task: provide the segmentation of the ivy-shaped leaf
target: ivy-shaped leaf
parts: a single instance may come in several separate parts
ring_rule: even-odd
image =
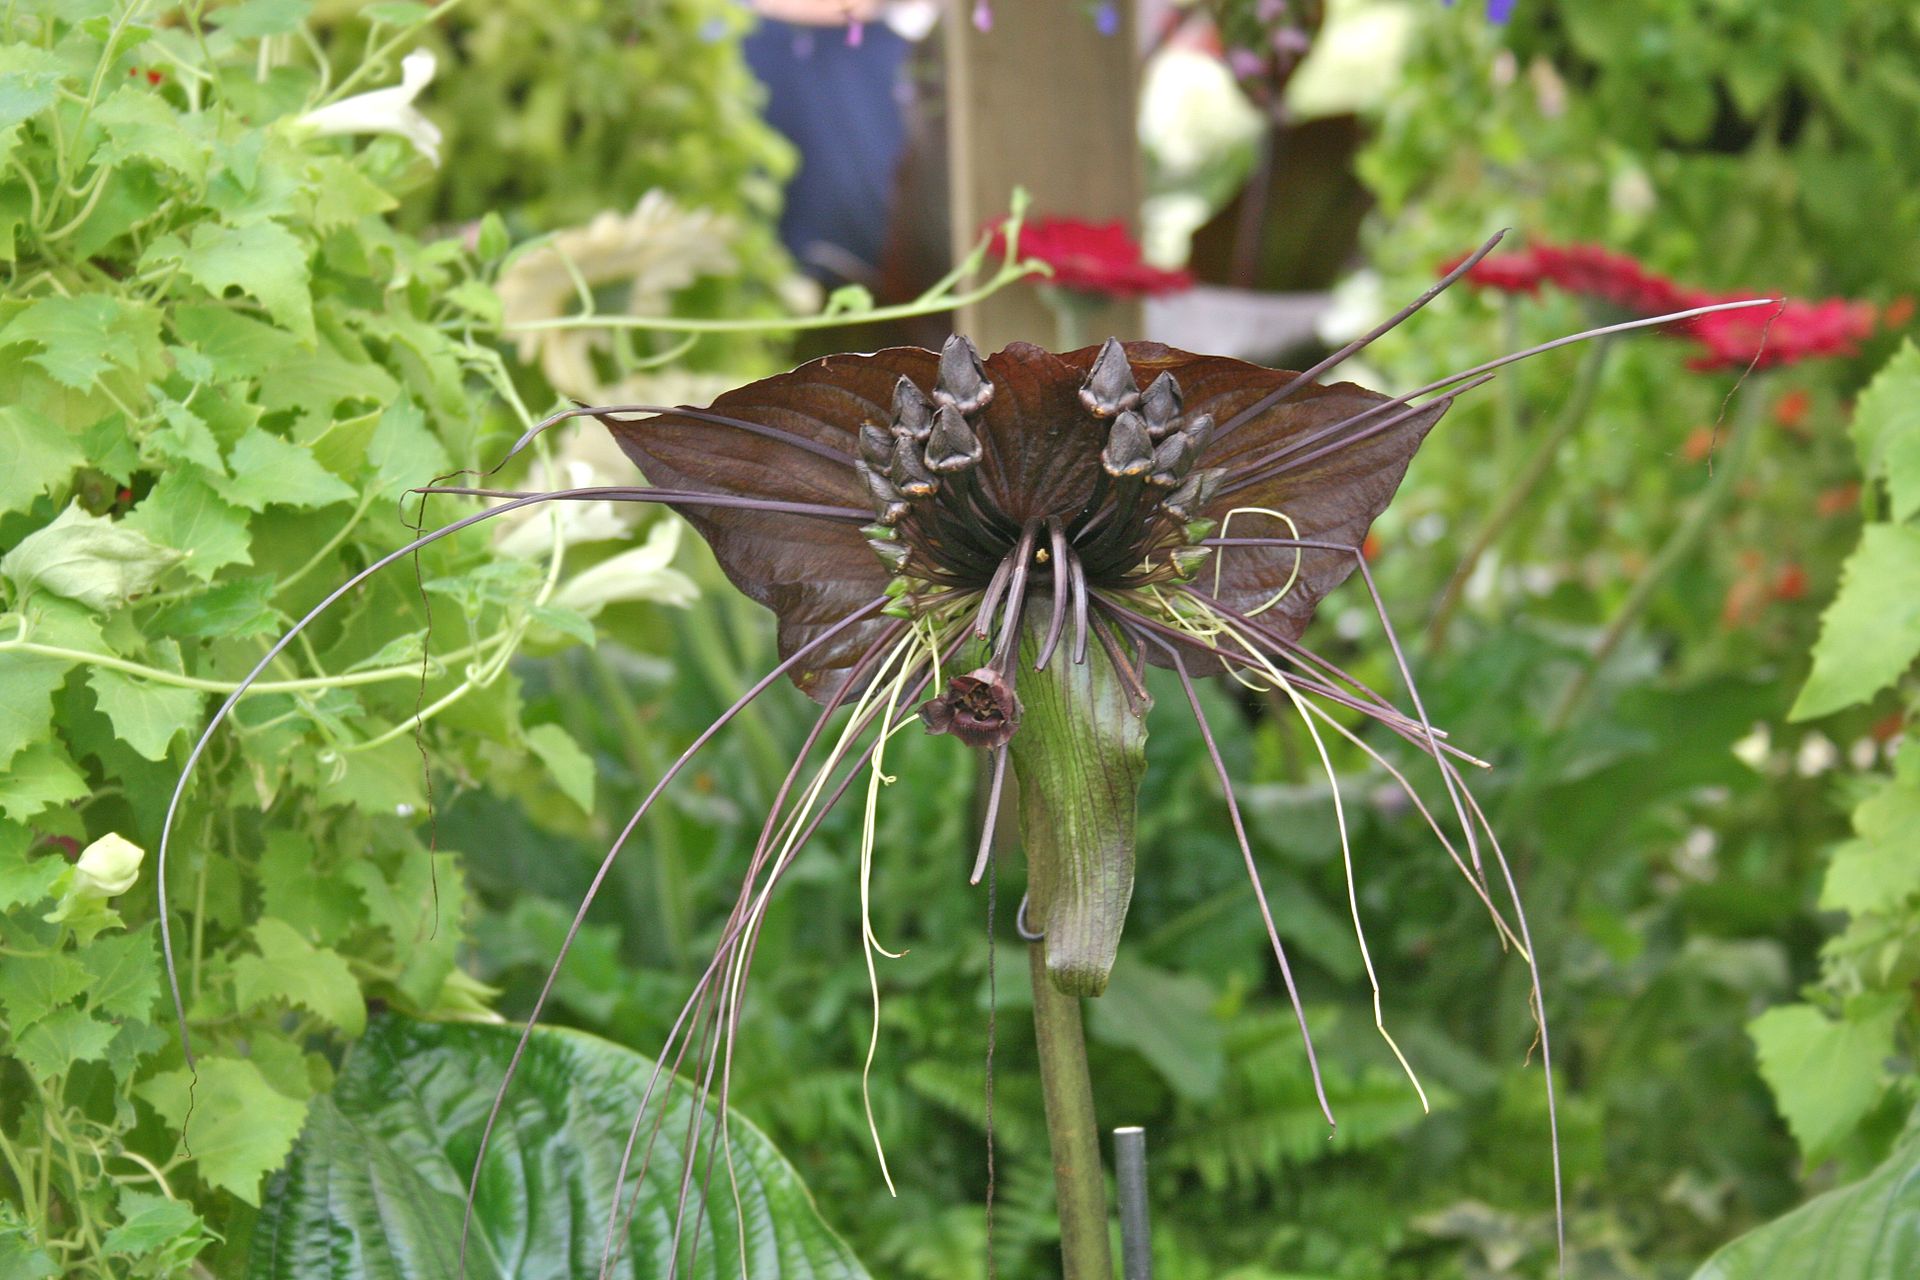
[[[255,427],[236,443],[228,458],[232,479],[213,479],[214,488],[228,501],[258,513],[270,504],[312,509],[355,498],[355,489],[322,467],[309,450]]]
[[[1866,476],[1885,480],[1891,500],[1892,520],[1905,521],[1920,511],[1920,348],[1909,338],[1867,386],[1856,402],[1851,428]]]
[[[91,388],[103,374],[117,367],[145,378],[164,371],[164,351],[160,336],[161,313],[148,304],[103,293],[85,293],[69,297],[55,296],[35,300],[0,329],[0,347],[28,342],[41,349],[27,358],[64,386],[81,391]]]
[[[108,717],[121,741],[147,760],[163,761],[174,737],[199,721],[205,695],[199,691],[135,677],[98,667],[88,674],[88,682],[94,691],[98,707]]]
[[[337,952],[312,945],[285,921],[270,917],[260,920],[251,931],[260,954],[242,956],[234,961],[235,998],[242,1009],[278,1000],[308,1009],[352,1037],[362,1034],[366,1024],[365,1002],[358,984],[346,962]]]
[[[66,1074],[77,1062],[102,1060],[117,1029],[113,1025],[77,1008],[65,1007],[53,1011],[27,1029],[16,1041],[15,1055],[37,1077],[43,1080]]]
[[[1894,1032],[1904,1011],[1898,996],[1892,1002],[1863,1000],[1842,1019],[1833,1019],[1808,1004],[1787,1005],[1768,1010],[1748,1026],[1758,1049],[1760,1068],[1809,1164],[1818,1161],[1845,1137],[1880,1097],[1886,1061],[1894,1050]]]
[[[1792,719],[1802,720],[1824,715],[1869,698],[1900,677],[1920,653],[1920,528],[1874,523],[1865,528],[1860,544],[1845,563],[1838,595],[1823,616],[1819,640],[1814,647],[1812,671],[1790,714]]]
[[[197,1084],[186,1069],[167,1072],[143,1082],[135,1090],[176,1133],[185,1126],[183,1141],[203,1182],[227,1190],[249,1204],[259,1205],[261,1180],[284,1161],[304,1121],[308,1106],[273,1089],[254,1062],[241,1058],[208,1056],[199,1059]]]
[[[235,563],[251,563],[246,514],[221,499],[194,468],[184,467],[168,472],[121,524],[145,533],[155,541],[186,554],[185,569],[207,582],[222,568]]]
[[[0,813],[22,823],[52,805],[67,803],[83,798],[88,792],[85,778],[58,747],[50,743],[34,743],[19,754],[0,777]]]
[[[206,173],[208,148],[189,125],[190,118],[197,123],[200,117],[182,117],[157,92],[127,84],[98,105],[92,119],[104,128],[107,138],[95,151],[92,164],[116,168],[130,161],[147,161],[197,183]]]
[[[155,938],[155,926],[150,924],[133,932],[100,935],[78,951],[77,958],[91,979],[87,992],[89,1010],[120,1018],[147,1019],[160,994],[161,961]]]
[[[11,1033],[16,1037],[55,1008],[73,1001],[89,985],[89,971],[77,958],[55,951],[49,954],[11,954],[0,958],[0,1003],[5,1009]]]
[[[42,493],[56,493],[65,486],[73,471],[88,460],[79,442],[43,415],[24,405],[0,405],[0,513],[26,509]]]
[[[314,338],[313,304],[309,287],[308,246],[276,222],[262,220],[237,227],[203,224],[196,227],[179,262],[184,271],[217,298],[234,287],[258,300],[276,321],[307,342]]]
[[[545,765],[556,786],[584,812],[590,815],[593,811],[595,772],[593,760],[563,728],[556,724],[543,724],[524,730],[527,744]]]

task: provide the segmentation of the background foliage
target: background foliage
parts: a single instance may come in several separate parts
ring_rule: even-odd
[[[444,543],[351,598],[273,669],[199,767],[168,876],[202,1075],[188,1150],[182,1060],[160,995],[152,863],[110,904],[78,876],[73,855],[110,832],[150,849],[192,725],[330,586],[408,537],[400,492],[455,467],[487,466],[559,388],[505,310],[503,278],[605,211],[625,217],[655,187],[685,212],[733,219],[725,264],[659,294],[659,315],[755,317],[782,305],[770,190],[789,160],[751,113],[730,4],[678,0],[609,19],[563,2],[423,10],[415,5],[16,3],[0,46],[0,591],[1,1271],[238,1272],[266,1184],[370,1027],[366,1002],[429,1018],[524,1011],[606,842],[664,765],[773,658],[768,625],[673,528],[569,517]],[[1526,364],[1448,416],[1380,530],[1376,567],[1438,723],[1497,765],[1482,796],[1520,870],[1548,984],[1577,1275],[1682,1278],[1733,1237],[1832,1186],[1805,1214],[1870,1202],[1912,1147],[1916,878],[1902,840],[1920,814],[1920,763],[1900,742],[1912,711],[1916,588],[1920,355],[1889,337],[1853,359],[1737,377],[1688,371],[1680,348],[1651,338]],[[1420,823],[1362,755],[1338,756],[1390,1018],[1435,1101],[1425,1117],[1376,1037],[1346,913],[1329,791],[1283,716],[1229,688],[1203,691],[1243,797],[1281,932],[1300,962],[1340,1128],[1328,1139],[1199,739],[1173,715],[1151,734],[1137,899],[1119,967],[1090,1018],[1103,1123],[1149,1127],[1160,1274],[1244,1280],[1542,1275],[1553,1254],[1545,1116],[1523,980]],[[1631,0],[1600,6],[1538,0],[1495,29],[1471,6],[1429,6],[1360,166],[1378,201],[1357,306],[1389,307],[1488,232],[1607,243],[1689,283],[1866,298],[1895,329],[1919,268],[1895,227],[1917,224],[1920,18],[1875,1]],[[984,1057],[995,1029],[992,1249],[1004,1276],[1048,1273],[1052,1195],[1008,884],[964,893],[973,775],[953,743],[906,738],[881,817],[874,928],[891,947],[873,1099],[901,1196],[879,1180],[859,1092],[869,1022],[847,815],[794,868],[761,945],[733,1086],[868,1268],[899,1277],[975,1276],[988,1244]],[[557,1019],[651,1053],[715,940],[742,858],[811,710],[790,690],[758,704],[641,830],[559,981]],[[1576,300],[1452,294],[1371,351],[1358,380],[1402,387],[1596,320]],[[326,97],[392,83],[398,57],[423,43],[441,55],[425,107],[448,131],[439,169],[398,138],[312,139],[292,122]],[[753,377],[778,354],[761,335],[594,348],[595,378]],[[1363,596],[1330,600],[1315,635],[1329,656],[1385,690],[1394,674]],[[1421,634],[1490,510],[1516,503],[1462,587],[1444,633]],[[1716,1280],[1779,1265],[1786,1222],[1716,1258]],[[541,475],[598,476],[607,465],[585,436],[558,441]],[[612,308],[630,281],[616,271],[587,290]],[[409,726],[424,705],[431,775]],[[1541,483],[1514,491],[1544,441]]]

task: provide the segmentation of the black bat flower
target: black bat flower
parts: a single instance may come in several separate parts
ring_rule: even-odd
[[[1111,966],[1133,881],[1133,823],[1149,703],[1143,666],[1171,668],[1202,732],[1277,961],[1304,1035],[1307,1026],[1240,817],[1232,784],[1194,690],[1195,677],[1226,674],[1274,692],[1296,709],[1332,776],[1321,729],[1344,736],[1398,780],[1509,943],[1534,967],[1512,875],[1457,766],[1474,761],[1429,724],[1359,548],[1424,438],[1454,399],[1505,364],[1577,340],[1746,304],[1733,303],[1596,330],[1509,355],[1396,397],[1318,378],[1425,305],[1490,251],[1498,236],[1400,313],[1307,371],[1295,374],[1146,343],[1118,342],[1057,355],[1022,343],[983,359],[970,343],[827,357],[723,395],[708,409],[629,405],[571,409],[534,427],[509,456],[560,419],[593,414],[607,423],[649,484],[530,493],[433,485],[422,491],[498,498],[498,504],[422,535],[342,583],[270,648],[193,745],[168,812],[157,859],[162,940],[183,1047],[194,1062],[173,957],[166,874],[172,822],[194,765],[239,698],[313,620],[376,572],[476,523],[541,502],[618,500],[664,504],[684,515],[709,542],[729,580],[776,615],[780,658],[668,767],[606,853],[529,1016],[529,1031],[613,861],[668,785],[748,705],[785,677],[823,706],[770,807],[715,953],[674,1023],[627,1141],[615,1192],[636,1194],[660,1133],[654,1087],[672,1088],[689,1053],[698,1095],[726,1097],[743,991],[772,890],[826,815],[865,772],[869,776],[862,859],[864,895],[883,751],[891,735],[916,722],[992,753],[991,800],[972,879],[985,871],[1008,759],[1017,773],[1034,917],[1054,985],[1097,995]],[[1319,601],[1357,571],[1375,601],[1411,705],[1404,711],[1299,643]],[[1329,707],[1363,715],[1428,755],[1443,781],[1465,857],[1397,769]],[[1480,854],[1483,836],[1515,912],[1511,926],[1495,904]],[[481,1134],[473,1175],[477,1187],[494,1123],[520,1057],[517,1051]],[[625,1239],[631,1200],[608,1216],[603,1275]],[[684,1201],[704,1134],[681,1136]],[[1549,1054],[1535,971],[1533,999],[1543,1059]]]

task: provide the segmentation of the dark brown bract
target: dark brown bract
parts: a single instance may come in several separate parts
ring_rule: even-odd
[[[977,612],[983,637],[1033,607],[1071,624],[1074,659],[1086,654],[1088,628],[1126,608],[1162,613],[1143,593],[1176,582],[1230,614],[1259,614],[1264,631],[1296,639],[1321,598],[1354,570],[1354,549],[1392,496],[1417,446],[1451,400],[1414,407],[1349,383],[1327,386],[1244,362],[1118,340],[1061,355],[1020,343],[985,359],[957,335],[938,353],[912,347],[829,357],[722,395],[708,411],[678,411],[638,421],[607,418],[624,449],[656,487],[866,510],[867,524],[744,507],[684,507],[733,583],[777,614],[782,656],[790,656],[881,593],[894,597],[893,618]],[[878,615],[838,633],[790,671],[796,684],[826,702],[891,622]],[[1196,669],[1218,670],[1203,652],[1191,650]],[[1208,545],[1213,534],[1242,536],[1236,545]],[[1165,661],[1156,646],[1145,646],[1148,661]]]

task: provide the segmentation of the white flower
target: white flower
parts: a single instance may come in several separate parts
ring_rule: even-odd
[[[664,313],[670,294],[704,276],[730,273],[736,266],[729,246],[737,231],[731,218],[705,210],[685,210],[660,190],[646,192],[628,215],[605,210],[584,226],[565,229],[511,261],[496,285],[507,327],[564,317],[578,308],[581,282],[591,289],[622,283],[628,284],[627,311],[633,315]],[[587,401],[608,400],[593,356],[612,348],[606,330],[550,329],[521,332],[517,348],[523,363],[538,359],[543,375],[557,392]]]
[[[1229,161],[1234,152],[1250,149],[1266,127],[1264,115],[1245,97],[1227,66],[1217,58],[1193,48],[1169,47],[1155,56],[1147,65],[1140,93],[1137,134],[1148,153],[1168,178],[1177,182]]]
[[[654,524],[645,543],[586,570],[562,584],[553,602],[591,617],[607,604],[621,601],[645,600],[668,605],[687,606],[698,596],[697,587],[684,575],[668,566],[676,553],[683,523],[671,517]]]
[[[110,898],[126,892],[135,884],[145,854],[143,849],[114,832],[96,840],[86,847],[75,866],[71,889],[76,897]]]
[[[430,51],[418,50],[403,59],[401,84],[359,94],[303,114],[293,123],[315,136],[386,133],[404,137],[433,164],[439,164],[442,131],[411,104],[436,74],[436,58]]]

